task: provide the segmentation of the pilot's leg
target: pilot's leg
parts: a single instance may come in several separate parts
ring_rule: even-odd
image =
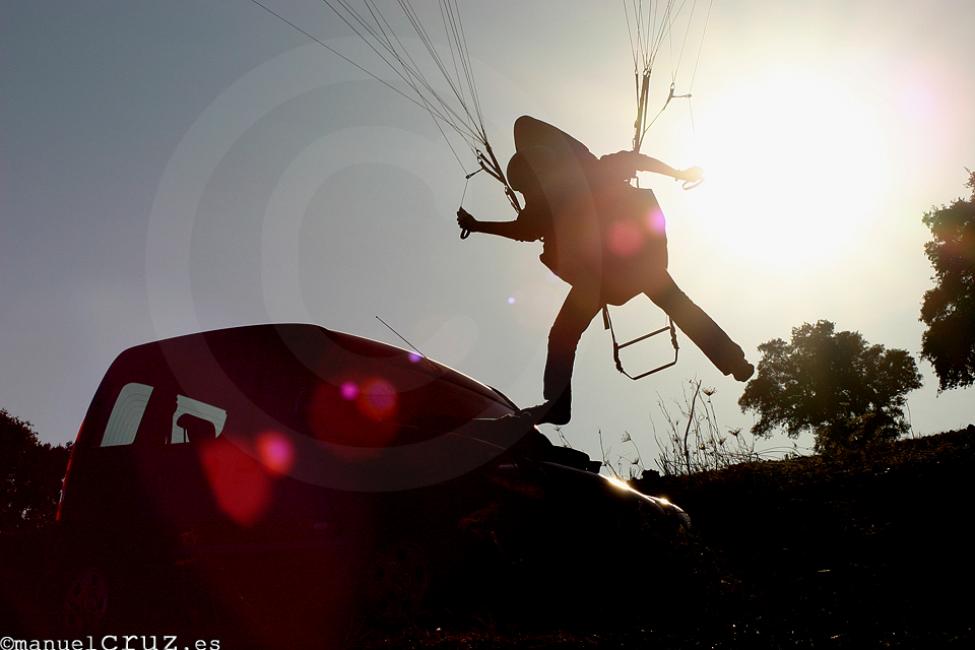
[[[543,395],[546,402],[527,410],[532,411],[535,423],[565,424],[569,421],[571,413],[571,380],[577,345],[582,335],[601,308],[601,303],[598,290],[578,287],[574,286],[570,291],[554,322],[549,334],[547,358],[544,375],[544,386]]]
[[[754,367],[746,360],[742,349],[715,322],[680,289],[665,269],[660,269],[652,274],[650,285],[645,292],[648,297],[671,317],[676,325],[693,341],[716,367],[725,375],[732,375],[739,381],[746,381],[753,375]]]

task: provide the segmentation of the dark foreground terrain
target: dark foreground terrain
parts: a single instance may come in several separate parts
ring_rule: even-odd
[[[645,476],[635,487],[682,505],[694,521],[689,533],[627,535],[633,526],[595,520],[574,505],[544,519],[526,519],[517,525],[524,530],[549,529],[550,535],[528,533],[529,539],[567,539],[564,547],[547,540],[537,556],[556,562],[555,574],[532,571],[533,564],[493,568],[480,556],[460,551],[456,583],[462,590],[442,592],[435,606],[401,612],[379,631],[369,617],[345,638],[347,648],[477,649],[632,648],[769,648],[975,648],[975,550],[971,533],[973,481],[975,474],[975,425],[964,430],[888,444],[863,453],[831,458],[811,457],[737,465],[725,470],[686,477]],[[21,544],[16,559],[5,550],[0,558],[0,630],[41,627],[47,610],[33,605],[25,584],[44,594],[43,544]],[[228,629],[218,631],[227,648],[266,646],[231,642]],[[185,601],[190,592],[181,591],[163,599],[171,604]],[[408,579],[399,593],[404,597],[416,591]],[[282,646],[299,649],[305,645],[288,643]],[[13,581],[18,573],[33,578]]]
[[[694,591],[647,583],[646,594],[669,590],[680,603],[610,623],[574,619],[556,629],[492,620],[467,625],[427,624],[406,632],[376,636],[362,642],[375,647],[458,648],[975,648],[975,548],[971,532],[973,482],[975,475],[975,426],[968,429],[894,443],[863,453],[828,459],[813,457],[753,463],[689,477],[645,477],[636,487],[681,504],[693,517],[695,542],[686,551],[695,555]],[[627,566],[654,558],[582,558],[579,563],[604,574],[607,594],[628,579]]]

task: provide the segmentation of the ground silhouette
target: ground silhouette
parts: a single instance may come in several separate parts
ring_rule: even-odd
[[[649,471],[634,486],[647,493],[663,495],[684,506],[694,520],[690,539],[673,548],[665,562],[655,550],[619,544],[627,550],[615,558],[564,553],[566,586],[585,576],[593,594],[626,592],[632,596],[625,612],[560,610],[545,606],[548,601],[523,597],[527,593],[545,594],[545,584],[508,594],[501,588],[471,616],[460,615],[455,607],[426,610],[413,621],[356,639],[358,647],[460,648],[634,648],[654,646],[673,648],[915,648],[970,647],[975,640],[967,591],[975,579],[975,557],[970,552],[970,478],[975,468],[975,425],[940,435],[874,445],[870,450],[742,464],[718,471],[663,477]],[[623,532],[578,520],[580,530],[612,540]],[[19,567],[0,562],[4,571],[29,571],[23,554]],[[466,573],[474,580],[485,571],[474,560]],[[16,606],[24,594],[6,594],[7,604]]]
[[[447,648],[483,649],[494,648],[629,648],[664,647],[673,649],[736,648],[762,649],[813,648],[969,648],[975,639],[968,593],[975,577],[975,559],[970,551],[970,477],[975,469],[975,425],[964,430],[882,444],[868,454],[853,452],[830,457],[815,456],[745,464],[692,476],[662,477],[650,473],[635,485],[650,493],[665,494],[688,508],[705,558],[699,566],[710,587],[681,601],[682,616],[671,618],[649,609],[622,625],[571,626],[544,630],[507,627],[495,621],[489,627],[424,627],[376,640],[375,647]],[[607,575],[607,591],[626,575]],[[661,587],[650,582],[643,587],[648,595]],[[592,558],[592,566],[605,566],[605,562]]]

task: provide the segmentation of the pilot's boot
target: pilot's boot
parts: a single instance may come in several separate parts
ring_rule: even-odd
[[[571,420],[571,389],[567,388],[556,398],[547,400],[543,403],[523,410],[522,413],[529,413],[533,421],[536,425],[546,423],[557,425],[565,425]]]
[[[754,366],[750,363],[742,356],[739,362],[734,365],[734,367],[724,374],[731,374],[738,382],[747,382],[753,375],[755,370]]]

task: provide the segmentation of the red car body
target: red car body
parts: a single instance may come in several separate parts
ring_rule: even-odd
[[[688,520],[681,509],[604,479],[584,454],[551,446],[498,391],[413,352],[313,325],[285,324],[240,327],[178,337],[135,347],[118,355],[98,388],[78,436],[63,487],[47,598],[58,631],[78,634],[125,628],[139,632],[157,628],[249,640],[262,647],[342,641],[357,622],[412,620],[434,601],[450,609],[487,607],[539,597],[539,589],[587,585],[592,577],[563,572],[567,553],[619,551],[618,531],[681,528]]]

